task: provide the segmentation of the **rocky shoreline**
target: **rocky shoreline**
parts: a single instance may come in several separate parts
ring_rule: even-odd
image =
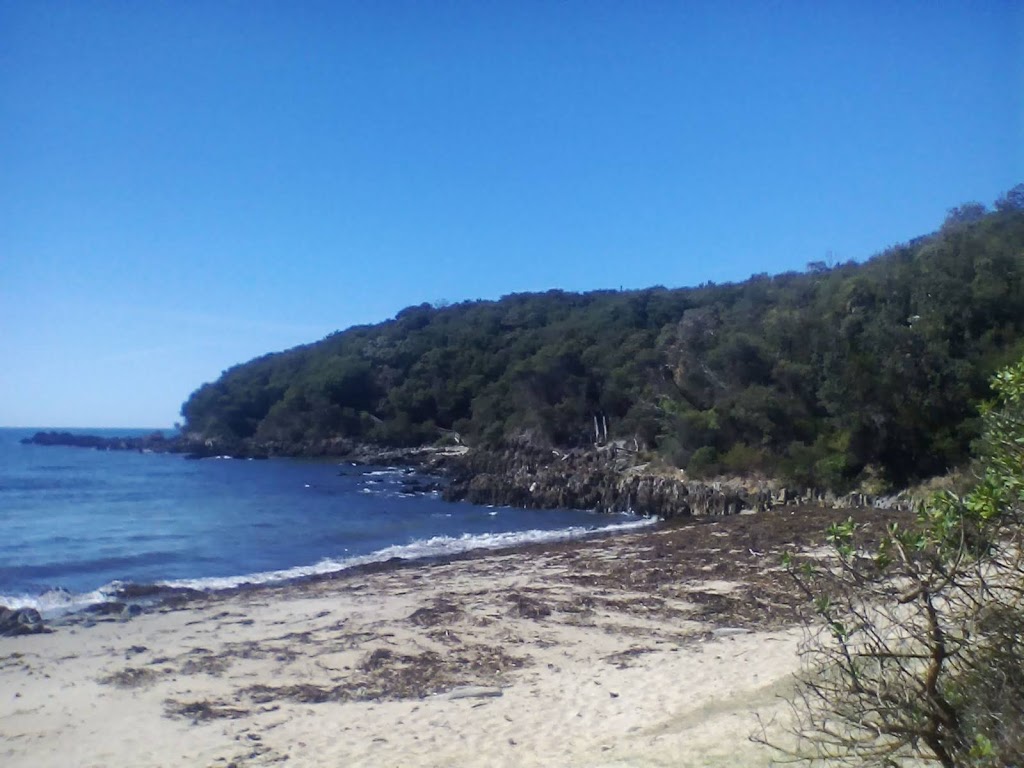
[[[637,453],[612,446],[564,451],[520,445],[498,450],[471,449],[464,446],[392,448],[356,443],[342,438],[299,444],[229,444],[188,434],[168,437],[159,432],[139,437],[108,437],[57,432],[39,432],[21,442],[45,446],[62,445],[97,449],[183,454],[192,460],[218,456],[263,460],[271,456],[296,457],[332,457],[358,464],[406,466],[415,471],[406,481],[408,492],[438,491],[445,500],[487,505],[543,509],[566,508],[615,513],[625,512],[668,519],[695,516],[719,516],[764,511],[780,505],[814,504],[838,508],[909,508],[910,500],[902,496],[876,497],[861,493],[839,495],[814,489],[794,489],[769,480],[731,478],[712,481],[693,480],[682,471],[652,462],[643,462]]]
[[[745,512],[762,512],[778,506],[809,504],[837,508],[909,508],[909,499],[901,497],[875,497],[861,493],[839,495],[812,489],[792,489],[770,480],[730,478],[707,482],[688,478],[682,470],[656,464],[639,462],[636,453],[611,449],[578,449],[566,452],[518,447],[501,452],[470,451],[458,456],[440,458],[433,463],[434,471],[448,480],[441,493],[445,500],[530,508],[577,508],[612,513],[632,513],[664,519],[733,515]]]
[[[114,436],[110,437],[90,434],[80,434],[63,431],[41,431],[20,440],[21,444],[88,448],[104,451],[126,451],[150,453],[170,453],[183,454],[188,458],[205,458],[224,455],[240,458],[268,458],[269,454],[259,451],[245,450],[238,446],[232,451],[227,450],[227,446],[217,441],[199,439],[193,436],[176,436],[168,437],[158,431],[142,436]]]

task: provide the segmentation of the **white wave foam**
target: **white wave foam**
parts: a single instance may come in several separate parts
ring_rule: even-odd
[[[634,530],[658,523],[658,518],[643,518],[596,528],[578,526],[552,530],[538,530],[481,534],[464,534],[458,537],[438,536],[404,545],[393,545],[369,554],[339,559],[328,558],[311,565],[238,576],[172,580],[157,582],[158,586],[209,591],[229,589],[245,585],[256,585],[287,581],[305,577],[334,573],[360,566],[384,562],[395,559],[412,560],[460,554],[475,550],[493,550],[529,544],[579,539],[596,534]]]
[[[325,559],[311,565],[230,577],[214,577],[160,581],[155,584],[161,587],[216,591],[246,585],[256,585],[288,581],[304,577],[338,572],[360,566],[383,562],[394,559],[410,560],[456,555],[475,550],[493,550],[529,544],[578,539],[598,534],[630,531],[653,525],[658,518],[633,518],[628,521],[599,527],[577,526],[552,530],[535,530],[480,534],[465,534],[455,537],[437,536],[403,545],[393,545],[366,555]],[[35,608],[48,620],[98,604],[120,599],[118,593],[125,586],[122,582],[114,581],[88,593],[73,593],[64,589],[53,589],[39,595],[19,594],[0,594],[0,605],[12,609]]]
[[[113,600],[112,594],[119,585],[111,583],[89,593],[80,593],[76,594],[64,589],[51,589],[39,595],[17,594],[8,595],[0,593],[0,605],[13,610],[32,608],[38,611],[45,618],[52,618],[84,609],[89,606]]]

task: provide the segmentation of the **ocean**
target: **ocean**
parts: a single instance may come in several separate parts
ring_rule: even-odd
[[[128,584],[212,590],[285,581],[398,558],[410,560],[536,542],[560,540],[650,525],[649,519],[572,510],[527,510],[443,502],[435,493],[403,493],[408,470],[396,467],[367,467],[332,461],[285,459],[259,461],[227,459],[188,460],[180,455],[96,450],[72,447],[22,445],[19,441],[36,429],[0,429],[0,604],[12,608],[35,607],[48,617],[111,600]],[[70,430],[103,435],[142,435],[153,430],[93,430]]]

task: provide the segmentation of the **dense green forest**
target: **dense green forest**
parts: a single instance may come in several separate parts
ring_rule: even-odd
[[[425,304],[405,309],[390,321],[335,333],[318,342],[240,364],[194,392],[182,408],[187,431],[229,442],[257,443],[273,452],[291,452],[338,438],[384,445],[412,445],[453,438],[450,429],[468,444],[493,447],[516,442],[567,447],[593,444],[596,416],[611,440],[622,439],[698,476],[759,472],[801,484],[839,490],[857,486],[877,492],[946,471],[965,462],[978,427],[977,403],[986,397],[991,372],[1024,354],[1024,184],[1000,197],[992,211],[975,202],[956,207],[937,232],[895,247],[863,263],[809,264],[806,272],[754,276],[742,283],[671,289],[520,294],[441,307]]]

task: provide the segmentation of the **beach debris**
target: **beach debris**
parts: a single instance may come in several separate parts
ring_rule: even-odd
[[[99,683],[127,689],[147,687],[155,683],[161,674],[155,670],[130,666],[98,679]]]
[[[331,689],[304,683],[282,686],[270,686],[262,684],[251,686],[244,691],[255,704],[265,704],[276,700],[283,699],[299,703],[321,703],[333,700],[346,700],[336,694],[337,689]]]
[[[0,656],[0,670],[12,668],[18,668],[28,670],[32,667],[25,661],[24,653],[15,652],[4,656]]]
[[[378,648],[371,652],[360,664],[360,668],[366,671],[373,671],[378,670],[394,657],[393,651],[383,648]]]
[[[732,627],[724,627],[713,629],[710,634],[717,638],[729,637],[739,635],[751,633],[751,630],[746,628]]]
[[[604,661],[615,664],[618,669],[626,669],[632,666],[632,662],[640,655],[656,652],[656,648],[648,647],[632,646],[624,650],[603,657]]]
[[[527,658],[510,655],[498,646],[480,645],[465,645],[454,652],[442,654],[431,651],[414,654],[399,654],[387,648],[378,648],[367,654],[348,677],[332,687],[323,687],[303,682],[280,686],[257,684],[241,691],[255,704],[265,704],[279,700],[287,700],[305,703],[360,701],[389,701],[416,699],[445,694],[460,688],[495,689],[486,683],[503,681],[506,674],[530,663]]]
[[[432,640],[448,645],[456,646],[462,644],[462,640],[460,636],[448,629],[436,629],[426,633],[426,636]]]
[[[549,606],[532,597],[515,592],[513,592],[506,598],[513,604],[510,609],[510,613],[517,616],[536,620],[549,616],[552,612]]]
[[[408,617],[409,621],[418,626],[432,627],[442,623],[452,623],[464,613],[460,607],[444,598],[437,598],[432,606],[419,608]]]
[[[248,710],[233,707],[219,701],[206,701],[184,702],[170,699],[164,701],[166,717],[179,717],[189,719],[195,724],[199,722],[220,719],[236,719],[249,714]]]
[[[189,655],[190,657],[181,665],[179,673],[185,675],[204,674],[214,676],[220,676],[232,665],[231,659],[223,655],[217,655],[205,649],[194,649]]]
[[[442,695],[447,699],[452,700],[475,698],[495,698],[503,696],[502,688],[478,686],[459,686]]]

